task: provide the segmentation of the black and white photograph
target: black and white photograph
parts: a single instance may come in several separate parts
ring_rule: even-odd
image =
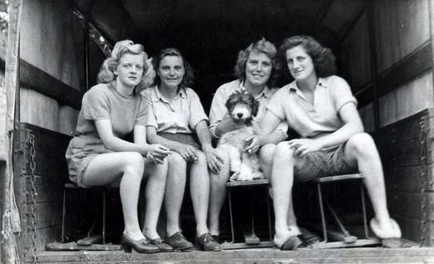
[[[434,264],[434,0],[0,0],[0,264],[157,263],[166,264],[373,264]]]

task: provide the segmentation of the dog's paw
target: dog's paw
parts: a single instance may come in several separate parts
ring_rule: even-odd
[[[233,173],[230,178],[231,183],[232,182],[235,181],[239,181],[240,172],[239,171],[237,172],[233,172]]]
[[[252,173],[252,179],[264,179],[265,177],[265,175],[261,172],[260,171]]]
[[[240,173],[240,174],[238,178],[239,181],[248,181],[253,179],[252,176],[254,176],[250,173]]]

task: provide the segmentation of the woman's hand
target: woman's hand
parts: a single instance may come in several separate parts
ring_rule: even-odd
[[[164,159],[165,158],[170,154],[170,150],[162,145],[158,144],[151,144],[153,145],[148,145],[148,151],[146,157],[158,164],[162,164]]]
[[[189,162],[193,162],[197,160],[198,159],[195,153],[196,151],[196,149],[192,146],[185,144],[180,143],[175,147],[174,151],[181,155],[182,159],[183,157],[185,161]]]
[[[301,139],[294,139],[289,141],[288,144],[292,149],[293,147],[295,155],[303,156],[311,152],[320,151],[323,147],[320,142],[316,139],[311,139],[303,138]]]
[[[250,135],[252,136],[249,136],[244,139],[245,145],[247,145],[244,149],[244,151],[249,153],[250,154],[256,153],[262,145],[259,136],[255,135]]]
[[[215,149],[211,147],[206,147],[202,149],[206,157],[209,169],[214,173],[219,174],[224,162],[223,158],[221,157],[219,152]]]

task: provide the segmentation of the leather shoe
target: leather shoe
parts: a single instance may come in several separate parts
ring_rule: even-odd
[[[153,245],[157,246],[161,252],[171,252],[173,251],[173,247],[167,243],[166,243],[160,238],[156,238],[158,239],[149,239],[150,243]]]
[[[196,237],[195,242],[196,246],[202,250],[207,251],[220,251],[222,250],[219,244],[220,243],[217,243],[209,233],[204,233],[204,234],[198,237]]]
[[[150,244],[150,242],[145,238],[136,241],[131,239],[124,234],[123,233],[121,240],[121,244],[123,248],[126,253],[131,253],[132,249],[139,253],[156,253],[160,251],[158,247],[154,245]]]
[[[169,237],[167,237],[165,238],[165,242],[170,245],[173,249],[174,250],[187,251],[193,249],[193,244],[186,239],[180,232],[176,232],[176,233]]]

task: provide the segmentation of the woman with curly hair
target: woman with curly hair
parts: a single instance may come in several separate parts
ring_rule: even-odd
[[[220,160],[211,144],[211,138],[207,123],[208,119],[197,94],[189,87],[193,81],[193,71],[178,49],[168,48],[161,51],[154,61],[154,67],[156,71],[155,86],[144,90],[142,94],[149,104],[147,128],[147,137],[149,142],[163,145],[170,149],[171,154],[168,158],[168,172],[165,201],[167,220],[167,236],[165,241],[176,250],[187,251],[192,249],[193,245],[182,235],[179,223],[179,216],[185,189],[187,173],[189,171],[190,191],[196,222],[196,245],[201,249],[207,251],[221,251],[220,245],[212,239],[207,226],[207,218],[209,195],[209,178],[208,167],[212,170],[219,170]]]
[[[117,42],[110,57],[105,60],[102,66],[98,77],[99,83],[84,94],[76,128],[76,134],[69,144],[66,155],[70,178],[74,182],[80,187],[101,186],[119,186],[125,227],[122,236],[121,244],[127,252],[131,252],[131,248],[140,253],[150,253],[160,251],[159,247],[153,245],[144,237],[139,226],[137,209],[140,187],[143,176],[147,176],[146,201],[147,206],[145,226],[155,234],[158,217],[162,203],[168,166],[166,156],[170,153],[167,148],[158,144],[146,144],[146,103],[140,95],[140,90],[148,84],[153,78],[153,71],[149,69],[148,57],[141,44],[135,44],[129,40]],[[134,132],[134,142],[125,141],[125,136]]]
[[[291,128],[298,132],[301,138],[285,141],[278,144],[275,151],[271,177],[273,200],[275,215],[275,230],[274,243],[283,250],[290,250],[298,248],[302,243],[296,232],[297,228],[292,229],[288,228],[289,221],[288,213],[291,209],[290,203],[293,180],[308,181],[324,176],[349,173],[358,171],[364,175],[364,184],[368,192],[376,216],[370,222],[373,231],[382,241],[384,247],[398,247],[402,245],[400,239],[401,233],[399,226],[390,216],[387,208],[383,169],[376,146],[371,136],[363,131],[363,125],[356,108],[357,102],[347,82],[343,79],[335,75],[335,58],[330,49],[323,47],[320,43],[310,36],[294,36],[284,40],[279,49],[279,58],[286,69],[285,73],[291,76],[295,80],[280,89],[273,97],[267,107],[267,111],[262,123],[263,134],[259,136],[257,142],[261,144],[281,121],[286,121]]]
[[[245,91],[252,94],[255,99],[259,101],[259,108],[258,113],[254,121],[254,125],[258,123],[263,117],[270,99],[277,90],[274,86],[277,74],[276,65],[277,52],[275,46],[270,42],[264,39],[258,41],[249,45],[246,49],[239,52],[236,64],[234,69],[235,71],[236,80],[224,84],[219,87],[214,95],[210,111],[210,129],[214,138],[218,140],[223,134],[238,129],[237,125],[230,116],[225,104],[231,94],[238,91]],[[220,155],[224,158],[224,164],[219,172],[211,174],[211,184],[210,207],[209,213],[211,233],[217,240],[220,232],[219,223],[219,216],[226,194],[226,183],[231,175],[229,158],[225,152]],[[254,137],[249,137],[245,139],[246,143],[246,147],[245,151],[254,152],[259,151],[259,159],[261,167],[266,177],[269,177],[271,171],[272,159],[276,144],[287,138],[287,125],[283,121],[268,138],[266,143],[259,149]]]

